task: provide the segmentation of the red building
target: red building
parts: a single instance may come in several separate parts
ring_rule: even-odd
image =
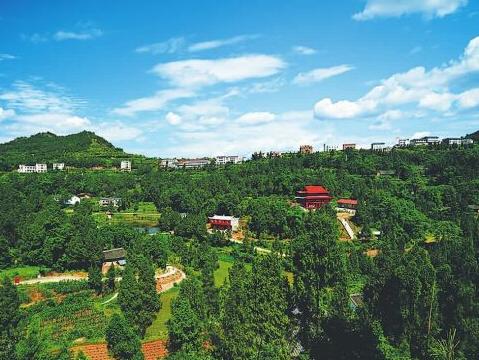
[[[211,228],[219,230],[230,230],[234,231],[238,230],[239,224],[239,219],[231,216],[225,216],[215,215],[213,216],[208,218],[208,221],[211,227]]]
[[[338,200],[337,201],[338,207],[343,208],[354,210],[357,209],[358,204],[358,200],[354,199],[340,199]]]
[[[327,189],[322,186],[316,185],[306,185],[303,190],[297,192],[296,200],[303,208],[310,209],[317,209],[324,205],[329,203],[333,197],[329,193]]]

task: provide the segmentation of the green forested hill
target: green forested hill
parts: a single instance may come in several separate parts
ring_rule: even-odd
[[[0,144],[0,169],[5,170],[9,170],[22,163],[29,164],[27,163],[44,162],[48,163],[57,162],[64,162],[68,165],[77,166],[109,165],[118,161],[117,159],[131,157],[120,148],[117,148],[106,140],[92,132],[84,131],[79,133],[65,136],[58,136],[49,132],[41,133],[28,137],[21,137],[7,143]]]

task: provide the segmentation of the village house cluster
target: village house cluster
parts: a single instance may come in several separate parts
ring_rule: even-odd
[[[233,156],[218,156],[213,159],[208,158],[186,159],[168,158],[160,160],[159,165],[161,168],[168,169],[196,169],[204,167],[211,164],[219,165],[234,164],[238,164],[243,162],[243,158],[234,154]]]

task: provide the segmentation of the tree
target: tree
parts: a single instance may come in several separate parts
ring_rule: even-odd
[[[4,236],[0,235],[0,269],[2,269],[6,268],[11,265],[12,261],[12,258],[10,254],[10,248],[9,244],[7,240]]]
[[[15,347],[17,340],[17,326],[20,319],[20,315],[19,310],[20,306],[20,302],[17,290],[9,278],[5,277],[2,281],[0,287],[0,312],[0,359],[3,360],[15,358]]]
[[[140,335],[143,337],[147,327],[151,325],[161,307],[160,297],[156,290],[156,281],[154,268],[151,263],[147,259],[143,257],[139,264],[138,273],[138,285],[141,296],[142,307],[139,309],[138,320],[138,324],[140,331]]]
[[[202,335],[203,329],[202,324],[196,313],[192,308],[190,303],[186,297],[179,297],[173,302],[172,306],[171,319],[167,322],[170,345],[173,351],[179,350],[192,351],[197,351],[201,349],[203,337]]]
[[[294,289],[297,307],[299,312],[301,342],[310,353],[313,358],[318,358],[320,353],[318,346],[324,333],[324,321],[330,316],[346,317],[348,312],[347,276],[345,258],[337,241],[339,236],[335,215],[325,209],[310,213],[306,221],[306,234],[298,238],[294,245],[293,263],[294,267]]]
[[[130,263],[126,266],[120,286],[118,301],[123,312],[126,318],[135,328],[140,336],[143,337],[147,328],[153,321],[160,308],[159,296],[156,291],[156,283],[155,274],[152,266],[143,256],[139,256],[136,262],[139,269],[134,269]]]
[[[102,275],[100,270],[98,266],[91,265],[88,271],[88,284],[90,288],[96,292],[96,294],[101,294],[103,288]]]
[[[258,256],[254,259],[252,271],[247,270],[243,263],[237,262],[230,271],[230,286],[226,291],[221,321],[222,335],[220,341],[220,352],[223,358],[240,359],[287,359],[291,358],[288,342],[289,320],[287,315],[288,303],[287,297],[288,289],[286,280],[282,274],[281,263],[274,254],[263,257]]]
[[[114,266],[110,266],[108,270],[106,275],[107,279],[106,284],[106,288],[108,292],[114,292],[116,287],[116,271]]]
[[[108,349],[116,360],[143,360],[144,357],[141,351],[141,345],[140,340],[134,329],[133,329],[125,318],[117,314],[112,316],[106,330],[106,337]]]

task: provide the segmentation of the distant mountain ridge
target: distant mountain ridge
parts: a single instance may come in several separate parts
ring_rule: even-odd
[[[0,168],[6,170],[19,165],[40,162],[46,163],[63,162],[68,165],[77,166],[110,165],[115,162],[115,159],[124,158],[131,156],[123,151],[123,149],[116,147],[106,140],[92,132],[87,131],[83,131],[79,133],[63,136],[59,136],[50,132],[39,133],[28,137],[20,137],[6,143],[0,145]]]

